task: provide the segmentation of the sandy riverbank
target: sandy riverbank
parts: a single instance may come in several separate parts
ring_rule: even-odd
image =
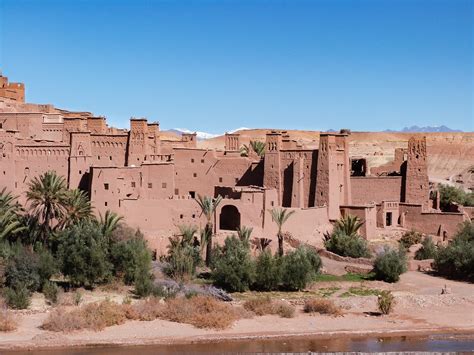
[[[330,298],[345,310],[344,316],[338,317],[305,314],[298,299],[291,300],[297,307],[296,317],[292,318],[282,318],[271,315],[238,320],[228,329],[219,331],[196,328],[190,325],[158,320],[146,322],[140,321],[132,321],[119,325],[110,327],[98,332],[92,331],[82,331],[70,333],[56,333],[43,330],[39,327],[49,315],[48,309],[30,314],[14,314],[19,326],[16,331],[8,333],[0,333],[0,349],[27,349],[116,345],[143,345],[181,343],[227,341],[232,340],[292,337],[299,336],[325,337],[386,336],[399,336],[430,335],[435,333],[464,334],[474,335],[474,284],[450,281],[430,276],[417,272],[410,272],[403,275],[400,282],[392,285],[372,282],[364,286],[390,289],[396,295],[397,305],[393,314],[386,316],[376,316],[372,314],[376,309],[376,296],[340,297],[341,293],[352,286],[358,286],[353,283],[330,283],[341,289]],[[451,290],[450,294],[441,295],[440,290],[445,285]],[[315,287],[328,287],[322,284]]]

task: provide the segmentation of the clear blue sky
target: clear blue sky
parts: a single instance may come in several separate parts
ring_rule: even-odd
[[[410,125],[444,125],[469,131],[474,131],[473,50],[474,25],[473,0],[422,0],[218,1],[102,1],[0,0],[0,68],[11,80],[26,82],[28,102],[52,103],[61,108],[84,110],[107,116],[113,124],[127,128],[129,116],[141,116],[160,121],[163,128],[179,127],[218,133],[242,126],[268,128],[323,129],[347,127],[356,130],[398,129]]]

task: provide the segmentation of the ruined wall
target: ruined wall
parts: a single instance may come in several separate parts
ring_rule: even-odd
[[[265,153],[264,162],[264,167],[263,186],[267,188],[272,188],[276,190],[278,197],[278,203],[281,204],[282,200],[282,188],[283,190],[281,171],[282,173],[281,158],[281,150],[282,142],[281,133],[277,132],[271,132],[266,135]]]
[[[357,216],[360,220],[364,222],[362,226],[359,230],[360,235],[364,237],[369,240],[374,239],[377,237],[376,229],[377,225],[377,209],[375,205],[370,206],[341,206],[341,211],[342,217],[349,215]]]
[[[401,225],[405,228],[410,229],[414,229],[423,233],[429,234],[442,237],[444,239],[452,239],[456,233],[461,223],[470,219],[462,213],[422,212],[422,206],[413,204],[400,203],[400,215]]]
[[[361,205],[371,203],[375,203],[379,204],[384,200],[400,201],[402,188],[402,177],[396,176],[385,177],[351,177],[352,197],[352,204]]]
[[[25,88],[23,83],[19,83],[13,82],[9,83],[8,78],[0,75],[0,97],[7,98],[11,100],[23,103],[25,100]]]

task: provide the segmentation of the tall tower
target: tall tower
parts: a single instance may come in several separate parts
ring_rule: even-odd
[[[411,137],[408,142],[408,147],[405,186],[405,203],[421,204],[423,209],[429,209],[429,183],[427,165],[426,137],[419,138],[417,137]]]
[[[236,153],[240,152],[240,134],[236,133],[225,133],[225,152],[228,153]]]
[[[271,188],[276,188],[278,195],[278,204],[281,205],[282,201],[282,184],[281,161],[281,153],[280,153],[282,142],[281,133],[279,132],[273,131],[266,134],[265,156],[264,159],[264,176],[263,183],[264,187]]]
[[[74,189],[76,188],[87,189],[89,184],[88,178],[90,170],[92,154],[91,147],[91,132],[71,132],[69,166],[68,178],[69,188]]]
[[[127,166],[135,165],[139,166],[146,158],[146,154],[148,139],[148,129],[147,120],[143,118],[138,119],[134,118],[130,118],[130,128],[128,144]]]
[[[325,133],[320,135],[317,167],[316,190],[315,206],[328,206],[328,211],[329,219],[334,220],[339,218],[340,214],[340,205],[351,204],[350,168],[347,133],[333,134]]]

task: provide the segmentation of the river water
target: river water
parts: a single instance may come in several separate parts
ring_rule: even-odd
[[[435,352],[456,352],[465,353],[474,351],[474,335],[462,336],[437,335],[426,337],[395,337],[361,338],[336,337],[328,339],[311,338],[311,337],[247,340],[213,342],[212,343],[177,344],[129,347],[103,347],[24,351],[5,352],[1,354],[18,355],[72,355],[113,355],[138,354],[142,355],[186,353],[223,353],[288,352],[407,352],[412,351]]]

